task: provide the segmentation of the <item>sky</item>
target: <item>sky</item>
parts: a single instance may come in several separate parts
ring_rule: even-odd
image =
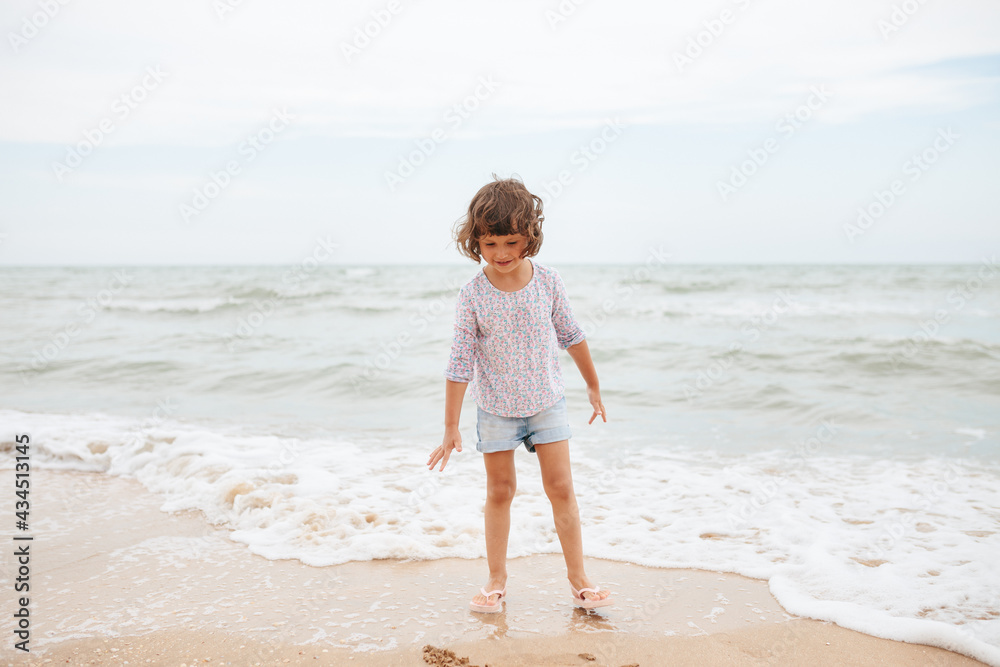
[[[516,176],[545,201],[543,260],[555,263],[627,263],[665,252],[677,263],[855,263],[980,262],[1000,251],[1000,4],[992,0],[820,0],[727,0],[693,3],[581,0],[480,3],[439,0],[351,2],[236,0],[3,0],[0,17],[0,265],[294,264],[325,246],[331,263],[461,263],[450,233],[476,191],[494,177]]]

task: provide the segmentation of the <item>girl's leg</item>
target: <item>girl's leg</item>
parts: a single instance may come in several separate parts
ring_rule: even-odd
[[[571,584],[577,589],[594,586],[585,573],[582,549],[582,539],[578,506],[573,486],[570,463],[568,439],[557,442],[537,445],[535,449],[540,464],[543,486],[552,506],[554,522],[563,552],[567,568],[567,574]],[[586,599],[604,599],[610,595],[610,591],[602,590],[596,594],[589,592],[583,594]]]
[[[485,532],[488,564],[490,572],[489,581],[485,587],[489,591],[505,588],[507,577],[506,560],[510,523],[510,507],[516,488],[516,476],[514,458],[514,450],[499,452],[487,453],[483,456],[487,474],[487,495],[485,507]],[[472,599],[475,604],[488,604],[495,603],[498,596],[493,596],[487,601],[485,596],[478,594]]]

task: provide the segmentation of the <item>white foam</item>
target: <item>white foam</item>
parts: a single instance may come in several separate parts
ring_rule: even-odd
[[[830,621],[877,636],[940,646],[1000,666],[1000,571],[990,566],[999,552],[1000,465],[932,457],[906,461],[859,456],[795,455],[785,450],[734,456],[705,451],[693,454],[654,447],[620,447],[609,456],[606,446],[574,439],[574,475],[588,555],[658,567],[687,567],[732,572],[768,580],[777,599],[791,613]],[[444,475],[424,468],[431,444],[395,441],[349,442],[332,438],[298,439],[204,428],[171,422],[145,427],[128,419],[97,415],[48,415],[0,411],[1,420],[33,435],[33,461],[48,467],[90,470],[133,476],[164,499],[163,510],[197,509],[253,552],[272,559],[295,558],[314,566],[383,558],[421,559],[484,557],[482,507],[485,496],[483,466],[475,451],[454,455]],[[518,457],[518,490],[513,509],[510,557],[560,551],[534,458]],[[170,557],[183,559],[183,545],[170,545]]]
[[[151,299],[131,299],[124,297],[119,297],[108,307],[113,310],[122,310],[146,313],[158,312],[177,313],[185,312],[200,313],[210,312],[222,307],[241,303],[246,300],[229,297],[186,297]]]

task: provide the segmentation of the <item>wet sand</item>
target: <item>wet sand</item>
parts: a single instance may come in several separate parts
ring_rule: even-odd
[[[483,582],[487,570],[483,560],[373,561],[318,568],[295,561],[271,561],[255,555],[194,512],[164,513],[157,498],[135,481],[94,473],[33,471],[31,631],[31,654],[14,651],[11,638],[4,643],[3,664],[253,665],[298,664],[405,665],[450,664],[445,649],[475,665],[846,665],[980,665],[974,660],[936,648],[878,639],[826,623],[791,617],[777,604],[762,581],[708,571],[659,569],[593,559],[587,564],[591,576],[615,591],[616,606],[589,612],[572,607],[561,556],[541,555],[509,561],[508,601],[502,614],[484,615],[469,613],[467,602]],[[14,563],[11,549],[1,562],[8,582]],[[3,614],[14,612],[12,593],[4,598]]]

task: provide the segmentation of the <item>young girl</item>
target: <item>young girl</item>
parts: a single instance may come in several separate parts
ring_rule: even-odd
[[[460,251],[475,261],[485,260],[486,266],[459,291],[453,342],[446,372],[445,433],[443,443],[432,452],[428,464],[431,470],[439,461],[443,470],[453,450],[463,451],[458,419],[468,383],[475,378],[473,393],[478,407],[477,448],[483,455],[487,476],[485,527],[489,580],[469,604],[474,612],[499,613],[506,594],[506,555],[510,523],[510,505],[516,489],[514,451],[522,444],[538,457],[545,492],[550,502],[575,605],[588,609],[613,604],[608,591],[602,591],[585,575],[579,514],[572,481],[569,452],[569,429],[557,348],[567,349],[582,375],[593,410],[589,423],[599,416],[607,422],[600,395],[598,379],[583,332],[574,319],[561,277],[553,270],[528,259],[538,254],[542,241],[542,201],[516,179],[495,180],[479,190],[456,229],[455,239]]]

